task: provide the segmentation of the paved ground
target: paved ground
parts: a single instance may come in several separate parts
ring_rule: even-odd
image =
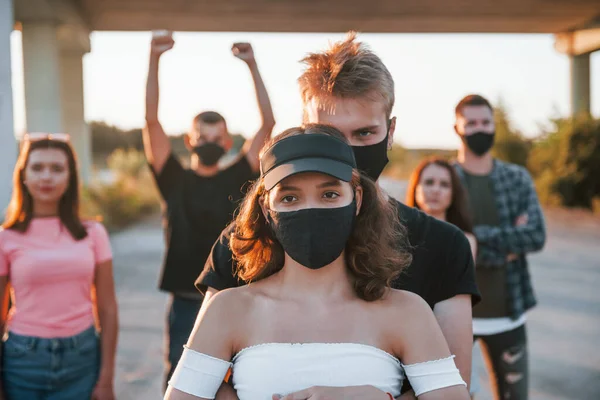
[[[600,400],[600,250],[600,220],[582,214],[550,212],[548,216],[549,238],[544,251],[531,257],[533,279],[540,304],[529,316],[529,333],[531,357],[531,400]],[[113,235],[112,240],[115,256],[115,276],[121,314],[121,329],[118,353],[116,391],[118,400],[157,400],[161,398],[164,320],[167,296],[158,292],[156,288],[163,251],[163,238],[159,220],[154,218],[129,230]],[[403,185],[385,185],[391,193],[401,197]],[[486,384],[485,373],[479,362],[478,371],[483,388]],[[491,399],[485,389],[477,400]]]
[[[120,308],[120,334],[117,360],[116,383],[117,400],[148,400],[161,399],[163,347],[163,336],[167,296],[159,292],[156,288],[164,248],[160,219],[154,218],[129,230],[115,235],[111,238],[114,253],[116,289]]]

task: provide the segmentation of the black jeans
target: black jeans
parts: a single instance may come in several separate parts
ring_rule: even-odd
[[[507,400],[528,400],[528,363],[527,342],[525,324],[513,330],[493,335],[479,336],[475,336],[473,340],[480,340],[482,351],[490,377],[490,381],[492,385],[492,391],[496,399]]]
[[[167,356],[165,368],[165,378],[163,390],[166,390],[169,381],[176,367],[183,352],[184,345],[186,344],[191,333],[202,303],[202,301],[185,298],[174,295],[172,297],[167,319]]]

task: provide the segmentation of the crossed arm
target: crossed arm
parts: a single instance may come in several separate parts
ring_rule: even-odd
[[[520,218],[524,223],[515,222],[513,226],[495,226],[479,225],[474,228],[474,233],[480,246],[478,250],[478,265],[504,265],[508,254],[520,255],[541,250],[545,244],[546,236],[545,225],[542,212],[533,182],[528,172],[522,171],[520,188],[514,188],[519,191],[520,205],[523,211]]]

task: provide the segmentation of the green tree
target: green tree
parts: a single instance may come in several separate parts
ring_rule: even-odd
[[[545,132],[538,138],[534,141],[528,158],[527,167],[534,178],[539,198],[542,204],[560,206],[562,202],[560,198],[554,191],[552,187],[556,178],[555,172],[556,168],[556,160],[558,159],[560,150],[560,136],[557,130]]]
[[[89,124],[91,135],[91,143],[94,154],[106,156],[118,148],[142,150],[143,149],[143,145],[141,133],[141,129],[124,130],[118,127],[103,122],[93,121]]]
[[[600,169],[600,120],[584,117],[566,125],[561,144],[559,157],[557,161],[561,168],[554,186],[555,191],[561,196],[564,205],[572,207],[580,207],[591,208],[594,199],[600,197],[600,179],[597,174]]]
[[[118,149],[128,150],[132,149],[140,151],[143,151],[142,129],[138,128],[129,130],[124,130],[116,126],[100,121],[93,121],[89,123],[91,135],[92,150],[96,158],[105,158]],[[188,154],[183,138],[184,134],[177,135],[169,135],[170,142],[174,153],[180,156],[184,156]],[[234,142],[232,150],[236,152],[240,150],[245,142],[245,138],[239,134],[231,134]]]
[[[535,143],[528,165],[536,179],[541,200],[553,204],[558,204],[570,207],[578,207],[591,208],[600,200],[600,179],[597,174],[600,169],[600,119],[593,119],[589,117],[584,117],[576,120],[566,119],[557,119],[553,121],[553,128]]]
[[[528,157],[532,146],[531,141],[524,137],[522,133],[513,127],[509,117],[507,108],[504,102],[500,98],[494,110],[494,116],[496,128],[496,133],[495,142],[492,153],[496,158],[519,165],[526,166]]]

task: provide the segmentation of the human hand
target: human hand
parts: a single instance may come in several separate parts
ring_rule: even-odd
[[[234,43],[232,47],[232,52],[234,56],[240,59],[248,64],[254,62],[255,60],[253,49],[250,43],[239,42],[241,43]]]
[[[417,399],[413,390],[408,390],[410,391],[406,392],[399,397],[398,400],[417,400]]]
[[[164,30],[158,31],[153,31],[153,34],[151,44],[151,53],[157,56],[161,55],[165,52],[173,48],[174,45],[174,41],[172,37],[172,32]]]
[[[224,382],[221,385],[215,396],[215,400],[239,400],[239,399],[236,392],[230,384]]]
[[[282,396],[275,394],[272,396],[272,400],[360,400],[389,400],[389,396],[384,392],[372,386],[329,387],[324,387],[316,386],[304,390],[292,393],[282,397]]]
[[[519,215],[515,221],[515,226],[517,227],[526,225],[528,222],[528,215],[529,214],[526,213]],[[507,256],[507,262],[511,262],[516,260],[518,259],[518,255],[512,253]]]
[[[515,220],[515,226],[523,226],[527,224],[528,222],[528,215],[529,214],[525,213],[521,215]]]
[[[112,383],[107,383],[99,381],[94,389],[92,395],[91,400],[115,400],[114,389]]]

